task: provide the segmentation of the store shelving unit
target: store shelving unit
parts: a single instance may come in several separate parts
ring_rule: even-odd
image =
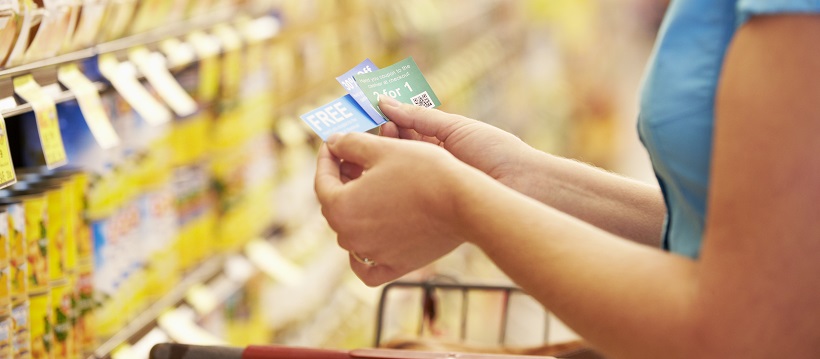
[[[420,4],[407,2],[376,1],[365,6],[359,1],[333,5],[352,8],[344,16],[329,14],[314,18],[275,7],[257,11],[233,13],[214,13],[164,25],[158,28],[44,60],[0,70],[0,114],[12,122],[18,116],[32,111],[31,106],[14,95],[11,79],[31,73],[41,85],[48,88],[56,104],[72,100],[74,96],[57,82],[57,67],[68,64],[85,62],[103,54],[118,54],[122,58],[131,47],[144,46],[155,51],[158,43],[169,38],[181,38],[194,31],[209,31],[219,24],[230,23],[238,16],[253,18],[276,15],[283,25],[278,35],[269,42],[274,46],[285,46],[292,61],[308,62],[304,56],[323,56],[304,52],[309,41],[326,42],[327,28],[351,30],[353,24],[372,25],[369,30],[377,33],[375,43],[359,52],[345,54],[335,62],[321,67],[323,73],[309,76],[286,89],[278,88],[276,98],[271,100],[276,104],[277,130],[275,134],[280,142],[288,143],[287,134],[280,130],[283,122],[297,123],[294,127],[303,131],[295,117],[305,108],[320,103],[322,98],[338,94],[338,87],[333,81],[333,77],[366,56],[383,65],[411,54],[416,58],[440,97],[454,99],[449,103],[445,101],[444,108],[454,112],[467,112],[471,88],[475,83],[504,82],[505,78],[491,75],[494,71],[515,59],[521,52],[520,29],[504,17],[512,6],[500,0],[462,1],[434,23],[428,23],[412,8]],[[250,263],[241,251],[233,250],[214,255],[187,271],[176,286],[151,304],[111,337],[101,342],[89,358],[110,358],[122,344],[134,343],[157,326],[158,320],[162,314],[181,305],[193,306],[190,297],[193,290],[225,275],[227,261],[237,256]],[[368,345],[371,338],[349,338],[338,336],[338,330],[305,318],[302,323],[288,323],[286,328],[277,328],[271,340],[288,344],[289,338],[310,336],[311,331],[330,334],[314,337],[310,345],[333,346]],[[370,310],[375,314],[375,301],[359,300],[366,295],[344,283],[334,283],[328,292],[348,309],[353,305],[359,312]],[[275,241],[268,239],[267,244],[275,248],[297,246],[289,236],[300,228],[303,223],[275,223],[276,228],[285,228]],[[227,287],[216,285],[222,292],[213,295],[213,300],[225,300],[232,292],[241,290],[245,281],[231,281]],[[498,99],[483,113],[472,115],[478,117],[491,117],[503,106]],[[312,181],[310,171],[294,171],[295,182]],[[324,316],[341,315],[346,313],[333,314],[333,308],[306,308],[308,314],[322,312]],[[317,143],[303,133],[307,140],[297,146],[302,150],[312,151]],[[362,326],[373,324],[368,320],[339,320],[327,323],[351,323]],[[380,16],[380,12],[402,19],[403,26],[398,26]],[[111,90],[111,86],[102,80],[94,83],[101,92]],[[357,40],[350,35],[337,40],[349,45]],[[294,64],[294,71],[304,75],[303,63]],[[311,207],[306,212],[318,216],[319,207]],[[300,199],[313,200],[309,193]],[[254,275],[265,272],[256,267]],[[284,152],[292,150],[281,144]],[[298,165],[311,167],[313,162]],[[431,6],[432,2],[425,1],[424,6]]]

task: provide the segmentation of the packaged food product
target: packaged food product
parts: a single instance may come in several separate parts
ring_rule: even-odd
[[[18,183],[10,190],[0,191],[0,197],[6,196],[6,201],[11,200],[19,201],[22,205],[26,231],[18,233],[24,233],[25,245],[22,249],[15,246],[15,241],[11,241],[12,262],[19,254],[24,253],[26,260],[25,264],[16,267],[17,273],[12,275],[12,291],[15,291],[14,284],[21,273],[27,275],[27,291],[42,291],[48,288],[47,235],[47,204],[45,193],[41,189],[27,188]],[[27,274],[21,270],[23,266],[27,267]]]
[[[51,298],[52,332],[53,338],[52,359],[67,359],[71,358],[74,352],[75,338],[74,328],[71,321],[73,317],[72,296],[70,284],[68,280],[63,280],[50,283]]]
[[[8,213],[5,208],[0,207],[0,318],[8,317],[10,315],[11,307],[10,284],[10,280],[9,259],[10,255],[9,250],[9,244],[10,236],[8,224]],[[0,348],[0,356],[2,356],[2,348]],[[0,339],[0,346],[2,346],[2,339]]]
[[[38,292],[30,294],[29,318],[31,339],[31,358],[36,359],[52,359],[52,350],[54,345],[52,329],[53,326],[51,298],[50,292],[47,288],[45,291]]]
[[[29,318],[30,312],[30,303],[27,298],[13,305],[12,310],[13,329],[12,342],[14,356],[12,357],[22,359],[31,357],[31,343],[30,322]]]

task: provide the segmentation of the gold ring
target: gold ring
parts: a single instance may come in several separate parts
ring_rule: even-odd
[[[358,262],[371,267],[376,265],[377,263],[373,260],[367,257],[363,257],[358,254],[358,253],[354,251],[350,251],[351,254],[357,262]]]

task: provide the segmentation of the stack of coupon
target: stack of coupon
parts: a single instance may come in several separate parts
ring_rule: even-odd
[[[348,94],[305,114],[300,117],[324,140],[334,133],[366,132],[388,121],[378,108],[379,95],[389,96],[401,102],[429,108],[433,108],[441,104],[439,100],[424,77],[413,59],[409,57],[386,68],[378,69],[372,61],[367,59],[337,79],[346,90]]]

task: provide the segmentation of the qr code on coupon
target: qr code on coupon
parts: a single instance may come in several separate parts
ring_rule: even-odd
[[[428,108],[434,108],[435,106],[427,91],[425,91],[415,96],[411,97],[411,101],[412,101],[414,105],[420,106]]]

